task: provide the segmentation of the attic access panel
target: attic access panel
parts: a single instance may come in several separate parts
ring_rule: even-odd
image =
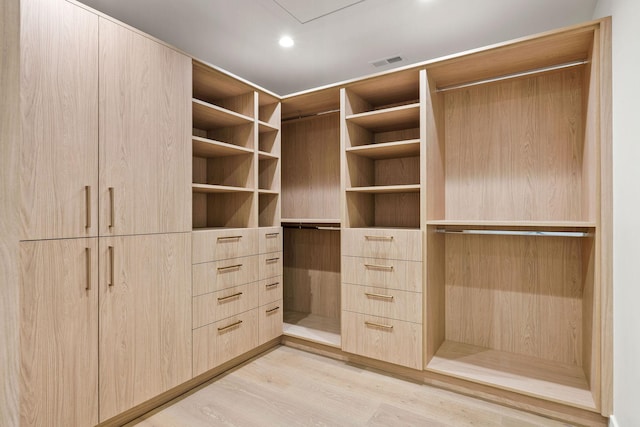
[[[321,1],[313,0],[274,0],[274,2],[280,6],[302,24],[312,21],[319,18],[336,12],[366,0],[325,0]]]

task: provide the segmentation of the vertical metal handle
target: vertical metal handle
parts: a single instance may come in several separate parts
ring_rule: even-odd
[[[91,186],[86,184],[85,188],[85,192],[86,212],[86,227],[87,229],[91,228],[92,225],[91,220],[92,215],[91,208]]]
[[[87,247],[85,248],[86,260],[86,271],[87,275],[86,280],[86,285],[85,289],[90,291],[91,287],[91,278],[92,274],[91,267],[91,248]]]
[[[115,210],[114,199],[114,190],[113,186],[108,188],[109,193],[110,207],[110,221],[108,227],[113,229],[114,225]]]
[[[115,264],[114,257],[114,247],[112,246],[108,246],[108,249],[110,261],[110,275],[108,283],[108,286],[111,287],[114,285],[114,262]]]

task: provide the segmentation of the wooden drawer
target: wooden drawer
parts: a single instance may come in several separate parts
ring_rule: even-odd
[[[193,335],[193,370],[194,376],[201,374],[256,347],[258,342],[258,308],[252,310],[194,330]]]
[[[264,344],[264,343],[282,335],[283,329],[283,300],[279,300],[272,303],[260,306],[258,315],[259,321],[259,344]]]
[[[342,230],[342,255],[407,260],[418,261],[422,261],[422,239],[420,230],[396,229],[351,229],[347,228]]]
[[[193,265],[192,270],[192,281],[193,296],[204,294],[217,291],[231,287],[257,281],[258,279],[258,255]]]
[[[365,258],[356,257],[342,256],[342,281],[346,283],[364,285],[382,288],[403,290],[413,292],[422,292],[422,262],[406,261],[387,259]]]
[[[283,265],[282,252],[273,252],[275,253],[263,254],[259,255],[259,280],[270,278],[278,276],[282,276],[283,272]]]
[[[261,306],[269,303],[274,302],[283,298],[283,276],[277,276],[272,278],[262,280],[258,282],[258,295],[259,293],[258,304]]]
[[[281,227],[273,227],[271,228],[261,228],[258,230],[259,250],[260,254],[275,252],[283,251],[283,236]]]
[[[402,291],[394,289],[388,289],[349,284],[342,284],[342,309],[347,311],[418,323],[422,323],[422,293]]]
[[[200,230],[192,232],[192,252],[193,256],[192,261],[194,264],[213,261],[247,256],[256,254],[257,242],[257,229],[216,229],[214,230]]]
[[[342,326],[342,347],[344,351],[416,369],[422,369],[422,328],[420,324],[343,311],[341,320]]]
[[[201,327],[257,307],[258,305],[258,282],[252,283],[198,296],[193,298],[193,328]]]

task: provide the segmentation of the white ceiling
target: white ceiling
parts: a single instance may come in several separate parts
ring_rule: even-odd
[[[304,0],[80,0],[86,4],[169,43],[201,59],[281,95],[300,91],[515,38],[591,20],[597,0]],[[399,55],[403,62],[376,68],[370,62]],[[278,41],[283,34],[289,34],[295,41],[295,47],[286,49],[279,46]]]

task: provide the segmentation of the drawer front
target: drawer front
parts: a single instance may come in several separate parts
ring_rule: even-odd
[[[263,344],[282,335],[283,331],[283,300],[279,300],[272,303],[261,306],[258,310],[259,324],[259,344]]]
[[[258,308],[252,310],[194,330],[193,335],[193,366],[194,376],[199,375],[257,347],[258,339],[258,327],[257,323]]]
[[[416,369],[422,369],[422,329],[420,324],[342,311],[342,347],[344,351]]]
[[[262,254],[267,253],[278,252],[283,250],[283,239],[282,228],[278,227],[274,227],[270,228],[261,228],[258,230],[259,248],[259,253]]]
[[[192,232],[192,251],[194,264],[213,261],[247,256],[256,254],[257,240],[257,229],[220,229],[218,230],[201,230]]]
[[[358,257],[342,256],[342,281],[346,283],[363,285],[382,288],[403,290],[413,292],[422,292],[422,263],[413,261],[404,261],[389,259],[363,258]]]
[[[192,281],[193,296],[209,293],[236,286],[257,281],[258,279],[258,255],[246,257],[224,260],[207,263],[197,264],[192,267]]]
[[[263,254],[259,255],[259,280],[271,278],[278,276],[282,276],[283,272],[283,265],[282,252],[273,252],[275,253]]]
[[[373,287],[349,284],[342,284],[342,309],[351,312],[371,315],[416,323],[422,323],[422,294],[420,293]]]
[[[351,229],[347,228],[342,231],[342,255],[376,258],[398,259],[403,260],[422,261],[422,239],[420,230],[391,229]]]
[[[283,276],[277,276],[272,278],[262,280],[258,282],[259,304],[260,306],[277,301],[283,299]]]
[[[257,282],[252,283],[198,296],[193,298],[193,328],[198,328],[249,310],[258,307],[258,291]]]

